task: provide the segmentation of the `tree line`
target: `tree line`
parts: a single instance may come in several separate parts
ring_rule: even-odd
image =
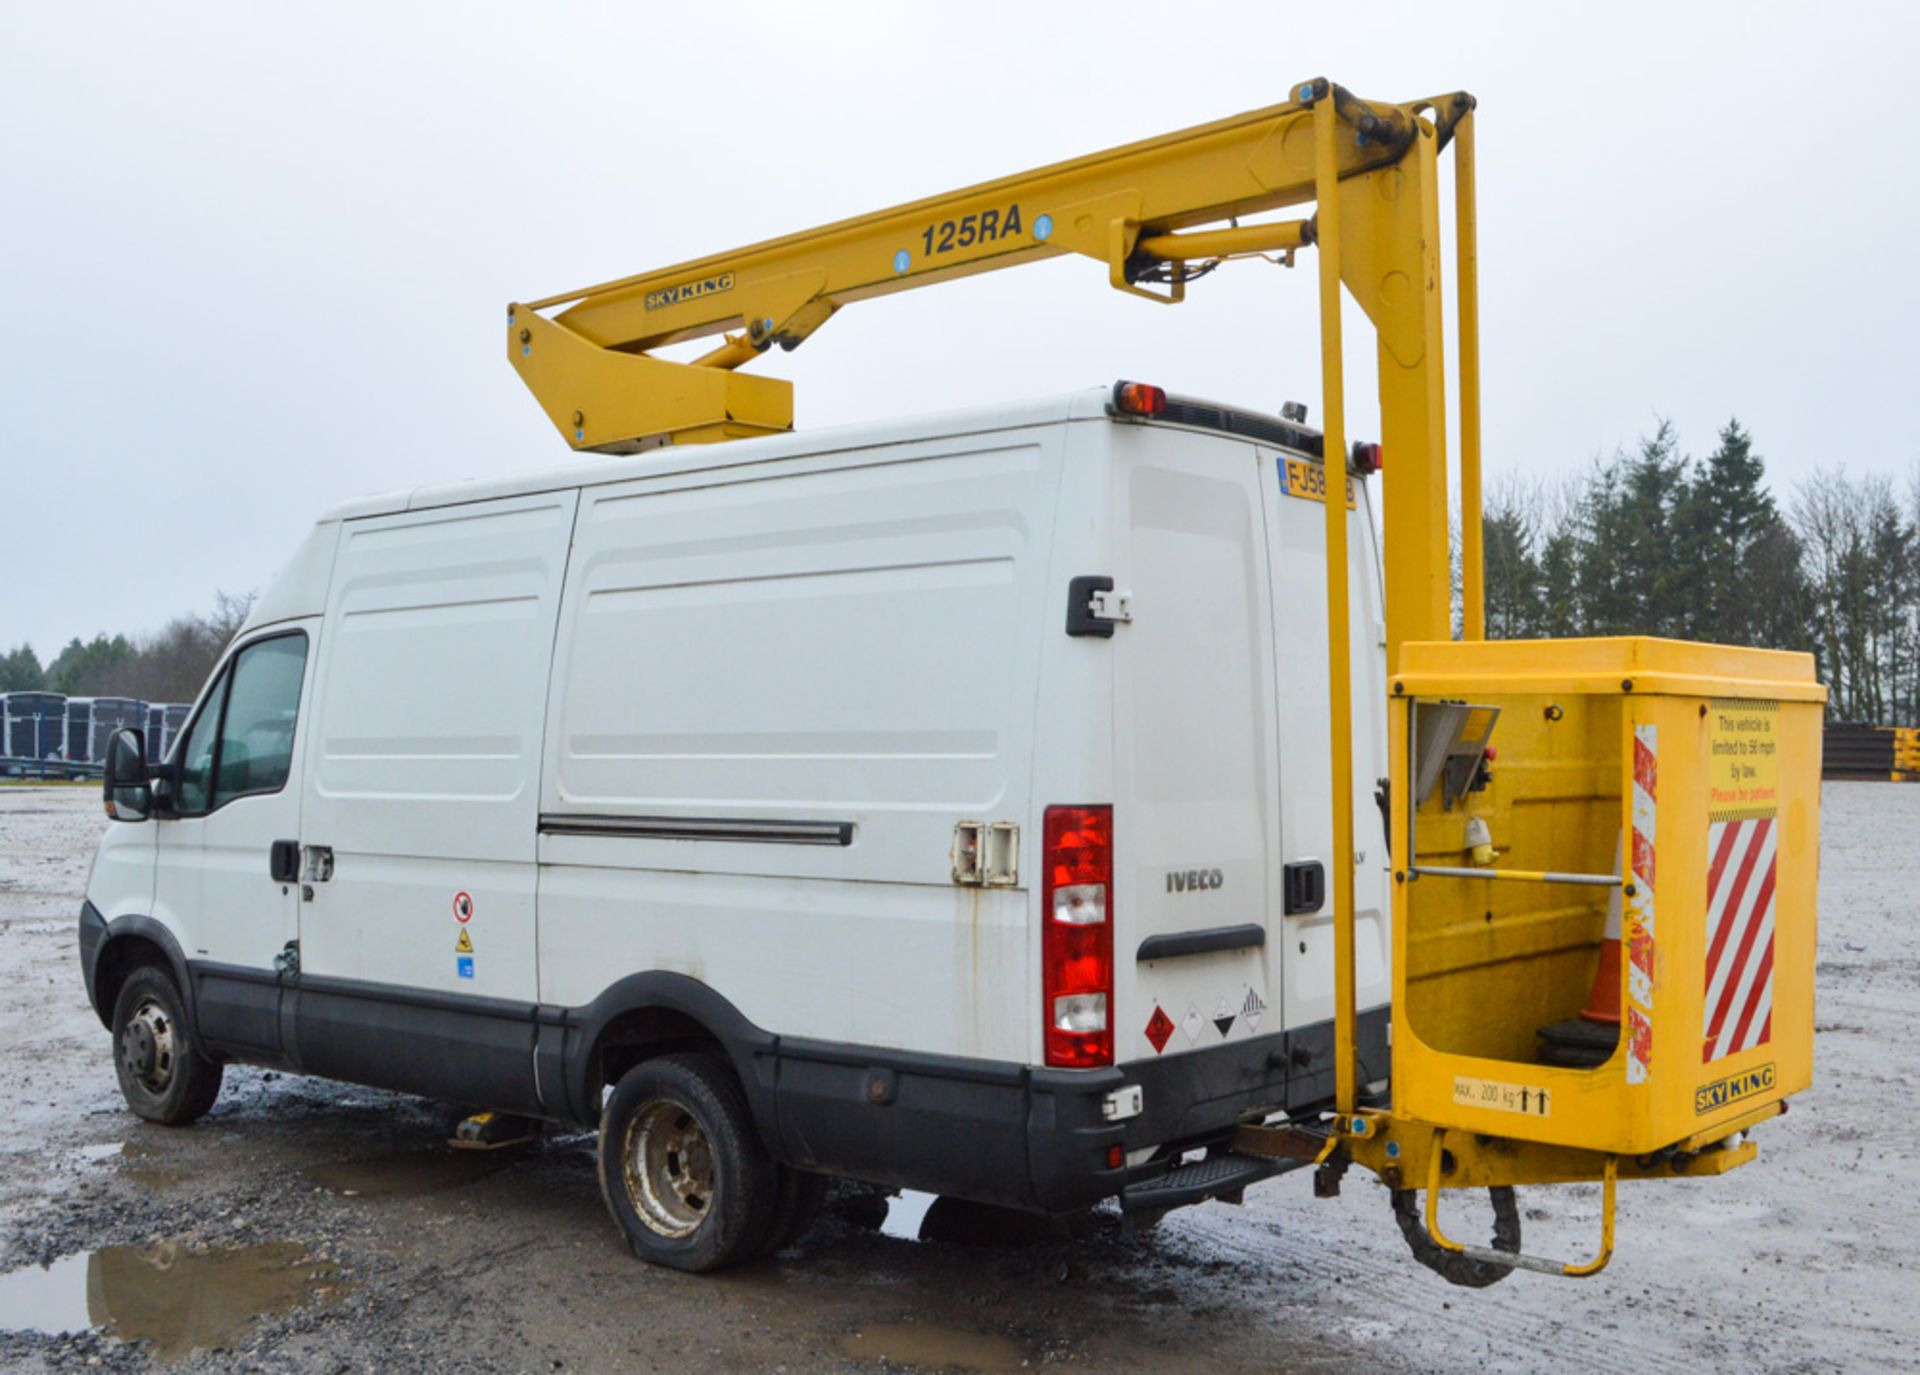
[[[89,641],[75,637],[45,665],[30,645],[23,643],[0,655],[0,692],[47,691],[72,696],[118,696],[154,702],[193,702],[224,649],[243,624],[255,598],[251,593],[237,596],[217,591],[211,611],[178,616],[157,633],[139,637],[99,634]]]
[[[1571,479],[1505,477],[1489,485],[1483,515],[1487,633],[1492,639],[1640,634],[1811,652],[1830,691],[1829,717],[1883,724],[1920,725],[1920,466],[1903,490],[1882,474],[1853,475],[1839,464],[1820,469],[1794,489],[1784,506],[1773,496],[1752,436],[1735,418],[1719,431],[1715,448],[1703,458],[1687,457],[1670,422]]]

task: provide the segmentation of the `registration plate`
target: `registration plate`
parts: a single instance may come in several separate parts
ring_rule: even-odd
[[[1326,475],[1324,467],[1299,459],[1282,456],[1278,463],[1281,487],[1283,494],[1323,503],[1326,499]],[[1352,476],[1346,476],[1346,503],[1349,509],[1355,508],[1355,492]]]

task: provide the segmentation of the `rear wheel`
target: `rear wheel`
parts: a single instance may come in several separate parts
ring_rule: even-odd
[[[599,1172],[606,1203],[637,1254],[647,1261],[689,1271],[709,1271],[750,1260],[762,1250],[776,1221],[778,1186],[774,1166],[758,1140],[744,1097],[728,1066],[708,1054],[675,1054],[640,1063],[623,1076],[605,1105],[599,1141]]]
[[[202,1054],[186,1021],[182,997],[170,974],[156,967],[145,965],[129,974],[115,1001],[113,1020],[116,1074],[126,1103],[140,1118],[167,1125],[185,1125],[205,1114],[217,1099],[223,1076],[222,1066]]]

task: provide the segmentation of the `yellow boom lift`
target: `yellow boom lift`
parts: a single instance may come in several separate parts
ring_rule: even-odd
[[[1391,477],[1383,477],[1393,898],[1391,1106],[1363,1106],[1356,1083],[1350,658],[1345,509],[1325,502],[1336,946],[1336,1115],[1320,1126],[1243,1126],[1234,1143],[1241,1152],[1317,1159],[1322,1194],[1354,1163],[1382,1177],[1415,1255],[1458,1284],[1483,1285],[1519,1267],[1580,1276],[1600,1271],[1613,1253],[1616,1181],[1718,1175],[1755,1158],[1750,1132],[1810,1083],[1822,688],[1809,656],[1639,637],[1496,643],[1484,640],[1473,98],[1462,92],[1404,103],[1378,103],[1316,78],[1276,106],[654,272],[508,308],[509,358],[574,449],[615,453],[785,431],[792,426],[791,383],[738,370],[775,344],[791,350],[850,302],[1071,253],[1103,263],[1112,288],[1168,304],[1223,260],[1317,254],[1326,464],[1346,456],[1340,293],[1351,292],[1377,333],[1377,390]],[[1519,1254],[1512,1185],[1601,1181],[1601,1237],[1591,1260],[1568,1264]],[[1452,147],[1464,639],[1451,638],[1439,156]],[[1492,1248],[1451,1240],[1438,1220],[1444,1190],[1489,1188],[1497,1217]],[[689,363],[655,357],[654,349],[719,334],[718,346]]]

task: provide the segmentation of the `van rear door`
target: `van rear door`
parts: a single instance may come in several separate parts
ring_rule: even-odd
[[[1258,451],[1247,442],[1167,427],[1113,426],[1116,588],[1130,593],[1131,620],[1113,636],[1115,743],[1115,1056],[1122,1063],[1214,1047],[1279,1030],[1278,757],[1271,635],[1273,621]]]
[[[1280,751],[1287,764],[1279,795],[1279,833],[1283,865],[1323,867],[1322,900],[1295,903],[1276,935],[1286,951],[1283,997],[1286,1029],[1317,1028],[1303,1042],[1314,1054],[1311,1073],[1325,1073],[1331,1062],[1331,1022],[1334,1010],[1332,838],[1327,617],[1326,613],[1324,484],[1319,463],[1281,450],[1261,448],[1262,488],[1267,507],[1274,608],[1273,651],[1277,677]],[[1359,1010],[1388,1003],[1387,845],[1375,789],[1387,773],[1385,733],[1385,634],[1381,566],[1371,507],[1371,483],[1349,479],[1348,578],[1350,616],[1356,994]]]

